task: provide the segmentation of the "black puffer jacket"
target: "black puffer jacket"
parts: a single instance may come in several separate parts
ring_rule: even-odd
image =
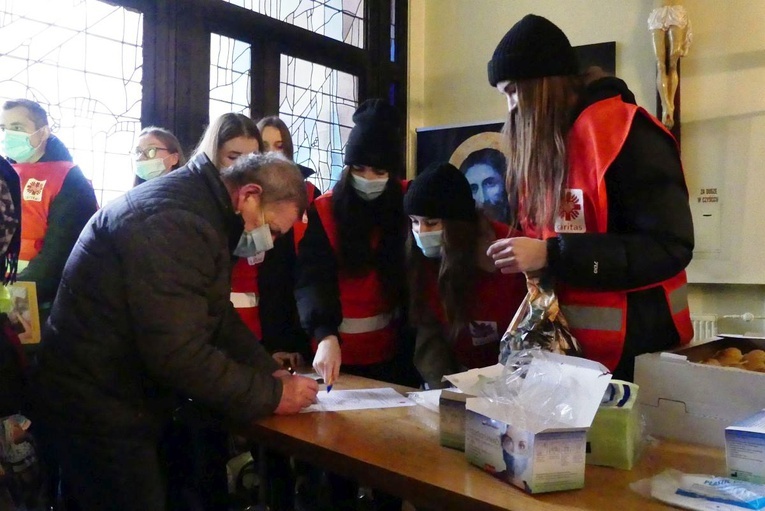
[[[138,438],[154,438],[180,400],[188,397],[235,420],[246,421],[273,412],[281,397],[281,382],[271,376],[277,365],[241,321],[230,302],[231,241],[241,235],[229,197],[216,169],[202,154],[181,169],[137,187],[99,212],[85,227],[67,263],[49,321],[44,332],[39,367],[35,378],[39,400],[37,411],[49,426],[75,432]]]
[[[626,290],[655,284],[675,275],[686,267],[691,260],[694,246],[694,234],[687,189],[676,142],[644,115],[637,114],[621,152],[614,161],[605,176],[608,204],[608,229],[606,234],[561,234],[548,240],[548,265],[554,276],[572,286],[598,290]],[[671,348],[680,342],[662,288],[655,288],[628,293],[627,330],[623,354],[614,376],[632,381],[634,357],[639,354]],[[622,80],[608,76],[592,82],[586,89],[579,111],[598,101],[617,96],[627,103],[635,103],[635,98]],[[597,273],[593,272],[593,261],[599,261]]]

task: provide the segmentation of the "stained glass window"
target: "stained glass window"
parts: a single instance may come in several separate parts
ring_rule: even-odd
[[[356,76],[283,54],[281,58],[280,87],[280,102],[279,115],[290,128],[293,139],[295,162],[306,166],[317,172],[309,179],[322,191],[327,191],[336,183],[342,170],[344,149],[350,130],[353,125],[352,117],[358,102],[358,81]]]
[[[131,188],[134,179],[131,159],[128,155],[140,130],[142,59],[142,14],[94,0],[0,0],[0,53],[3,57],[0,67],[0,103],[10,99],[25,98],[37,101],[47,110],[52,131],[68,148],[83,172],[92,182],[100,203],[104,204]]]
[[[216,34],[211,34],[210,77],[210,102],[209,109],[211,121],[222,114],[234,112],[250,115],[251,93],[250,78],[251,56],[251,48],[249,44],[241,41]]]
[[[259,13],[357,47],[364,47],[364,0],[224,0],[230,3]]]

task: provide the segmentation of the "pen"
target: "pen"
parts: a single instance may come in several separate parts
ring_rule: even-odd
[[[333,384],[331,384],[327,385],[327,388],[326,389],[328,394],[330,392],[333,386]]]

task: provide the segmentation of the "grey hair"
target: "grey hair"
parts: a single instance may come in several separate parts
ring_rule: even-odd
[[[307,208],[308,202],[305,182],[303,177],[295,164],[280,154],[276,153],[257,154],[257,153],[240,156],[233,165],[220,171],[220,175],[223,182],[238,189],[248,184],[259,184],[263,190],[263,202],[272,202],[287,201],[296,203],[301,214]]]

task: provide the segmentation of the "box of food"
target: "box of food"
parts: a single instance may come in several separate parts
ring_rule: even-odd
[[[728,474],[731,477],[759,484],[765,484],[765,409],[726,428],[725,433],[726,458]]]
[[[640,355],[635,361],[635,383],[640,386],[638,401],[646,418],[648,433],[654,436],[719,447],[725,446],[725,428],[754,414],[765,407],[765,366],[765,337],[722,335],[717,340],[672,351]]]

